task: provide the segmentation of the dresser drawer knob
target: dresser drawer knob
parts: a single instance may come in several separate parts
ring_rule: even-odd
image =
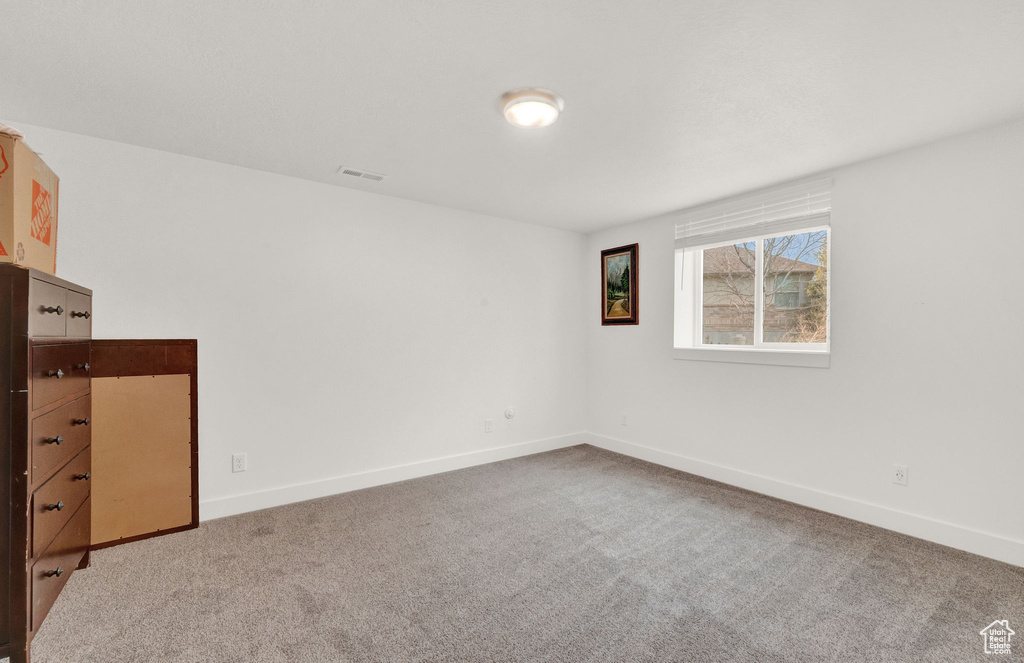
[[[74,476],[74,480],[83,480],[87,481],[91,479],[91,472],[86,472],[85,474],[79,475]]]
[[[83,364],[79,364],[75,366],[76,371],[77,370],[82,370],[87,373],[89,372],[91,367],[89,363],[85,363]]]
[[[55,444],[59,446],[63,441],[63,437],[59,435],[53,438],[48,438],[43,441],[47,444]]]
[[[58,511],[62,511],[65,505],[62,501],[58,501],[58,503],[45,506],[44,510],[48,511],[52,511],[54,510]]]
[[[91,422],[90,418],[85,418],[83,419],[74,419],[72,423],[75,425],[89,425]]]
[[[88,311],[82,312],[72,311],[70,313],[70,317],[75,318],[79,317],[87,319],[91,318],[91,313]]]
[[[55,307],[43,307],[42,310],[45,313],[55,313],[58,315],[63,315],[64,309],[60,306]]]
[[[55,577],[53,576],[60,577],[64,572],[63,567],[59,567],[53,571],[48,571],[43,574],[47,577]]]
[[[48,377],[55,377],[61,379],[64,375],[61,369],[57,369],[56,371],[50,370],[47,374]]]

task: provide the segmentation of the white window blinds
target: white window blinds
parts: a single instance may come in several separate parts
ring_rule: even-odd
[[[776,188],[689,210],[676,217],[675,244],[677,248],[700,246],[792,231],[813,226],[829,225],[832,180],[828,178]]]

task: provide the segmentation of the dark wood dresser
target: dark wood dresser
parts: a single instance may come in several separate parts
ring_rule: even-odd
[[[0,504],[3,508],[0,532],[0,658],[10,654],[11,663],[27,663],[31,640],[73,571],[87,566],[91,522],[90,503],[91,451],[90,355],[92,291],[36,270],[5,264],[0,266]]]

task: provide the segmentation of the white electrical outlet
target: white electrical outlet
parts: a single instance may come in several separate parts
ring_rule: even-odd
[[[484,419],[484,433],[491,433],[493,429],[493,419]]]
[[[247,468],[247,458],[245,453],[237,453],[232,455],[232,473],[245,472]]]
[[[627,416],[624,412],[622,415],[621,413],[621,425],[624,426],[628,426],[628,420]]]
[[[895,464],[893,467],[893,472],[892,477],[893,483],[904,486],[908,485],[908,467],[905,465]]]

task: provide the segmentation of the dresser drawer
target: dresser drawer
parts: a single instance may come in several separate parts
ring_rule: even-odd
[[[29,336],[34,338],[45,337],[65,337],[68,304],[67,299],[67,292],[65,288],[33,278],[29,280]]]
[[[69,463],[58,471],[54,476],[35,492],[32,499],[32,556],[38,556],[47,547],[89,495],[91,474],[91,457],[90,448],[86,448]]]
[[[30,453],[30,471],[29,484],[33,485],[45,479],[48,474],[74,456],[91,443],[91,425],[77,423],[91,418],[91,396],[84,396],[33,420]]]
[[[88,389],[89,385],[89,343],[84,343],[52,345],[36,345],[32,347],[32,410],[38,409],[48,404],[75,393]]]
[[[69,289],[67,293],[66,319],[66,337],[71,338],[91,338],[92,297]]]
[[[31,577],[32,631],[37,631],[71,574],[87,551],[90,539],[91,505],[88,498],[57,536],[44,555],[33,564]]]

